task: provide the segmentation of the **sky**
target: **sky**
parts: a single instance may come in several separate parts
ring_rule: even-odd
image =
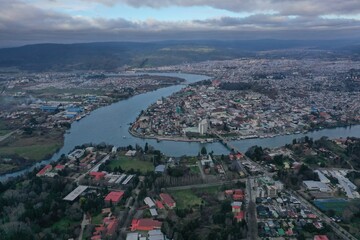
[[[0,0],[0,47],[49,42],[58,43],[92,42],[105,41],[143,41],[204,39],[227,40],[258,39],[270,38],[275,39],[360,39],[360,0]]]

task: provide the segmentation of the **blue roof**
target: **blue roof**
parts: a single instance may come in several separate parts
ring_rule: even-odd
[[[159,165],[155,167],[155,172],[164,172],[165,170],[165,165]]]

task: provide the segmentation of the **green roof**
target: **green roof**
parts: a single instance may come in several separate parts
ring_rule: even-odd
[[[285,235],[285,233],[283,229],[281,228],[279,229],[278,230],[278,234],[282,236],[283,235]]]

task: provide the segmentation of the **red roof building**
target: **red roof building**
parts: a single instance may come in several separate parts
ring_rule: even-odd
[[[161,201],[157,200],[159,201],[156,201],[156,205],[158,209],[164,209],[164,206]]]
[[[314,238],[314,240],[329,240],[327,236],[325,235],[315,235]]]
[[[145,219],[134,219],[132,220],[131,231],[149,231],[161,228],[162,222],[155,220],[151,219],[147,219],[143,218]]]
[[[88,174],[96,179],[94,180],[99,180],[103,178],[105,178],[103,177],[107,174],[106,173],[100,172],[91,172]]]
[[[169,194],[163,193],[162,193],[159,195],[161,199],[167,207],[171,209],[175,207],[176,207],[176,203]]]
[[[241,189],[235,189],[234,191],[233,200],[236,201],[242,201],[244,198],[244,191]]]
[[[64,165],[58,164],[57,164],[54,169],[57,171],[61,171],[66,167]]]
[[[113,202],[111,203],[117,204],[122,198],[124,194],[124,192],[122,191],[113,191],[111,192],[106,196],[104,200],[108,203]]]
[[[44,176],[45,174],[46,173],[52,170],[52,165],[48,164],[50,165],[47,165],[36,174],[36,176],[41,177],[39,176]]]
[[[240,222],[244,220],[245,213],[243,212],[245,211],[241,211],[237,213],[234,215],[234,218],[238,221],[236,222]]]
[[[109,236],[113,235],[115,232],[117,228],[118,224],[118,220],[116,218],[112,217],[108,217],[104,219],[104,223],[106,226],[106,235]]]

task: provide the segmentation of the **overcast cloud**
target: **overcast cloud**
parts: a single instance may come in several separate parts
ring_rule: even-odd
[[[187,20],[185,15],[183,21],[157,21],[155,15],[153,19],[144,20],[124,19],[120,17],[112,19],[100,16],[93,17],[70,14],[56,8],[62,0],[39,0],[35,1],[15,0],[0,0],[1,4],[0,13],[0,47],[41,42],[81,42],[104,41],[140,41],[178,39],[249,39],[269,38],[290,39],[309,39],[360,38],[360,0],[298,0],[294,1],[286,0],[212,0],[208,1],[200,0],[74,0],[72,4],[77,7],[87,4],[91,1],[111,7],[119,3],[126,4],[139,8],[144,6],[163,9],[172,6],[188,7],[193,6],[210,6],[214,8],[223,9],[233,12],[242,13],[246,12],[250,16],[240,17],[221,16],[203,20]],[[39,1],[49,6],[53,4],[54,8],[46,9],[39,7]]]

